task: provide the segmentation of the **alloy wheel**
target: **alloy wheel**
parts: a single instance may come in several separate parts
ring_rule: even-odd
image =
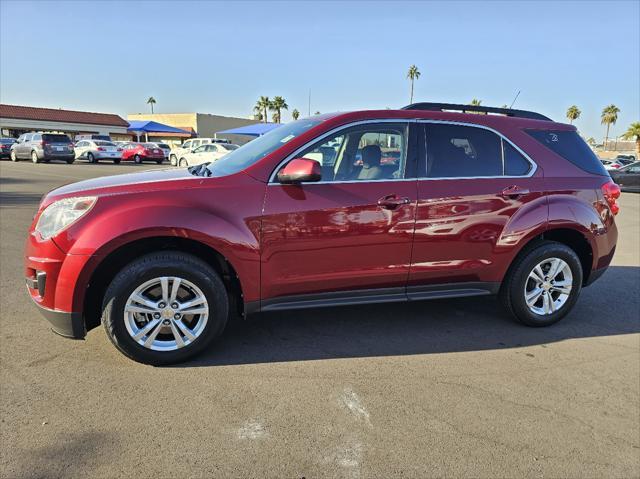
[[[209,306],[203,291],[193,283],[183,278],[163,276],[152,279],[143,283],[134,290],[126,301],[124,311],[124,317],[126,329],[134,341],[145,348],[156,351],[172,351],[186,347],[193,343],[204,331],[209,317]]]
[[[563,307],[571,295],[573,282],[573,277],[571,269],[567,263],[561,259],[553,257],[544,260],[537,264],[529,274],[524,289],[524,293],[525,301],[530,311],[538,315],[544,316],[553,314]]]

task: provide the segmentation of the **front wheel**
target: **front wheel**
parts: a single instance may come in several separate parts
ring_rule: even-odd
[[[122,159],[114,159],[113,162],[115,164],[120,164],[121,160]]]
[[[140,164],[142,163],[142,159],[141,159],[140,155],[136,154],[134,157],[134,161],[136,164]]]
[[[66,163],[69,164],[73,164],[75,160],[75,158],[70,158],[66,160]]]
[[[188,162],[185,158],[181,158],[179,161],[179,166],[182,167],[189,167]]]
[[[170,159],[170,164],[173,166],[177,166],[177,159],[175,155],[170,155],[169,161]]]
[[[15,151],[12,150],[10,153],[10,157],[11,161],[16,162],[18,161],[18,159],[16,155]]]
[[[208,264],[189,254],[169,251],[149,254],[134,261],[118,273],[106,291],[103,302],[102,323],[111,341],[122,353],[139,362],[156,365],[163,365],[182,362],[206,349],[224,329],[229,315],[229,299],[224,285],[218,274]]]
[[[155,161],[157,162],[156,163],[159,165],[163,163],[164,161],[164,159],[159,159]]]
[[[580,260],[574,251],[566,245],[557,242],[545,241],[521,255],[510,269],[501,288],[500,295],[503,305],[519,321],[529,326],[539,327],[554,324],[569,313],[577,301],[583,281],[583,272]]]

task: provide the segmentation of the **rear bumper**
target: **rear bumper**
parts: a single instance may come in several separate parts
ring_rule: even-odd
[[[82,317],[82,313],[76,312],[68,312],[53,310],[43,307],[35,302],[40,312],[51,325],[53,332],[67,338],[78,339],[82,339],[85,337],[86,333],[84,322]]]

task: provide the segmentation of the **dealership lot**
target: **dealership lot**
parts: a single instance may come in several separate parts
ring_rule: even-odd
[[[4,477],[422,477],[445,476],[479,477],[544,476],[638,477],[640,465],[640,195],[622,194],[618,219],[620,238],[613,266],[598,282],[583,291],[575,310],[562,322],[547,329],[531,329],[512,322],[492,298],[337,308],[261,314],[232,326],[212,351],[180,367],[155,368],[131,362],[115,351],[101,329],[92,330],[85,341],[70,341],[53,335],[25,293],[21,257],[25,232],[43,193],[59,185],[88,178],[168,166],[0,163],[1,210],[0,387],[0,475]]]

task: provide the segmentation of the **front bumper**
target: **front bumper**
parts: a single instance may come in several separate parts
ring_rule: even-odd
[[[83,339],[86,334],[85,324],[82,317],[82,313],[76,312],[66,312],[49,309],[35,303],[40,312],[51,325],[52,329],[55,333],[67,338],[78,339]]]

